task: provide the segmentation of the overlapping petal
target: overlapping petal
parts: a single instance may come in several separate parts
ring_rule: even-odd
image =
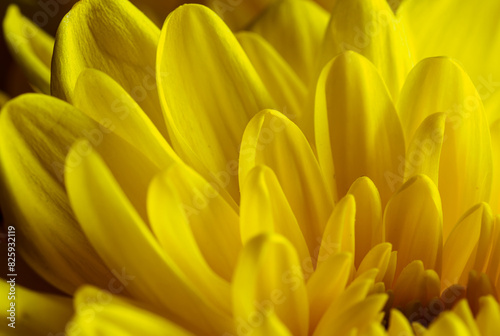
[[[120,0],[101,1],[97,0],[85,0],[77,3],[62,21],[57,32],[54,50],[51,77],[51,94],[69,102],[73,102],[75,85],[81,72],[86,68],[94,68],[102,71],[109,75],[129,93],[151,119],[164,137],[168,138],[167,132],[159,101],[157,90],[155,64],[157,47],[160,31],[148,18],[128,1]]]
[[[64,160],[69,148],[76,139],[98,133],[103,134],[99,126],[69,104],[48,96],[32,94],[27,94],[12,100],[2,108],[0,120],[0,159],[2,178],[1,198],[3,215],[8,225],[15,225],[19,251],[31,266],[49,282],[66,293],[73,293],[76,288],[85,282],[105,287],[111,275],[95,252],[82,232],[70,206],[66,193],[64,181]]]
[[[5,39],[12,54],[23,70],[31,84],[36,90],[46,94],[50,93],[50,84],[52,51],[54,44],[54,38],[21,14],[19,8],[15,5],[9,5],[5,18],[3,22],[3,31]]]
[[[239,165],[239,172],[240,186],[245,182],[249,173],[254,167],[262,164],[268,166],[274,171],[288,201],[298,222],[307,244],[311,255],[318,245],[317,240],[321,238],[326,223],[331,213],[332,205],[331,198],[325,187],[320,169],[313,152],[305,137],[297,126],[282,114],[272,110],[264,110],[255,116],[248,125],[242,138]]]
[[[245,126],[252,117],[262,109],[276,107],[259,76],[233,34],[220,18],[207,8],[199,5],[186,5],[178,8],[166,20],[162,30],[157,57],[157,65],[159,89],[162,104],[174,147],[182,158],[200,172],[208,169],[211,175],[203,177],[220,180],[235,200],[239,200],[238,185],[233,165],[237,162],[239,147]]]
[[[316,145],[320,164],[329,186],[337,199],[345,195],[351,185],[358,177],[367,176],[373,181],[379,190],[383,205],[385,205],[390,196],[401,184],[402,178],[397,175],[399,165],[405,154],[404,140],[400,122],[388,92],[376,68],[364,57],[352,51],[348,51],[338,56],[324,67],[319,80],[316,94],[315,121]]]
[[[404,32],[387,2],[383,0],[339,0],[335,2],[322,47],[319,65],[322,67],[334,57],[343,52],[350,50],[359,53],[372,62],[379,71],[387,86],[392,98],[396,100],[407,75],[412,66],[409,49]]]

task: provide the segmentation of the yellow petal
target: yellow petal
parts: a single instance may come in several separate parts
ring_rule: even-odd
[[[325,336],[334,334],[337,335],[344,335],[354,329],[362,330],[364,328],[368,327],[369,324],[375,321],[379,323],[382,322],[379,319],[381,311],[387,300],[387,295],[385,294],[377,294],[368,296],[367,298],[351,307],[352,308],[346,310],[333,319],[327,320],[324,317],[314,333],[314,336]]]
[[[236,324],[241,326],[248,325],[252,327],[250,331],[254,331],[258,335],[281,335],[284,326],[290,335],[308,335],[308,319],[309,313],[307,299],[307,294],[300,264],[293,246],[283,236],[265,234],[256,237],[247,243],[242,251],[233,280],[233,304]]]
[[[230,282],[236,264],[241,245],[238,213],[218,194],[216,189],[191,169],[183,165],[177,164],[156,178],[149,189],[148,203],[150,218],[154,220],[153,229],[167,252],[177,254],[182,253],[187,254],[183,249],[181,241],[175,242],[170,241],[183,237],[198,247],[204,258],[213,270],[223,278]],[[173,220],[171,213],[178,213],[178,220]]]
[[[392,309],[391,311],[389,328],[388,329],[388,336],[409,336],[414,334],[408,320],[400,311],[396,309]]]
[[[417,175],[404,184],[393,196],[387,205],[384,214],[385,239],[392,244],[394,250],[398,251],[398,265],[396,271],[396,278],[405,266],[415,260],[422,260],[425,269],[434,269],[439,275],[441,271],[441,261],[443,241],[442,234],[442,212],[439,192],[433,182],[426,175]]]
[[[473,0],[466,0],[459,3],[449,0],[436,2],[431,0],[408,0],[400,7],[397,14],[408,36],[412,52],[417,61],[423,58],[437,56],[446,56],[455,58],[462,64],[476,86],[483,100],[487,100],[487,106],[491,96],[498,93],[500,73],[500,69],[496,55],[500,52],[499,41],[499,36],[495,33],[498,25],[498,18],[496,14],[500,9],[500,4],[494,1],[485,3],[480,6]],[[497,116],[494,120],[499,117],[498,110],[498,105],[494,104],[488,112]],[[457,39],[459,35],[467,38]]]
[[[0,90],[0,109],[2,109],[5,104],[11,99],[6,93]]]
[[[159,37],[159,29],[141,12],[128,1],[112,0],[103,2],[98,0],[85,0],[77,3],[65,17],[60,24],[55,41],[51,82],[51,95],[72,102],[74,97],[74,88],[80,73],[86,68],[93,68],[105,72],[129,93],[151,119],[162,134],[167,138],[167,132],[158,97],[155,68],[156,50]]]
[[[491,211],[487,205],[483,203],[475,206],[465,213],[453,229],[445,243],[443,250],[443,262],[442,285],[458,284],[465,285],[470,270],[474,268],[478,271],[482,271],[484,265],[487,261],[484,255],[483,245],[490,246],[485,242],[491,238],[491,228],[493,220]]]
[[[492,235],[491,254],[489,260],[489,264],[487,269],[487,273],[493,283],[497,289],[500,289],[499,284],[500,286],[500,215],[497,214],[494,219],[494,222]]]
[[[390,262],[392,252],[392,248],[391,244],[387,243],[381,243],[372,248],[366,255],[361,262],[359,267],[357,269],[356,277],[372,269],[377,269],[378,271],[377,277],[375,278],[375,282],[383,281]],[[385,287],[389,287],[391,284],[387,283]]]
[[[30,83],[36,90],[46,94],[50,94],[50,70],[51,66],[52,52],[54,45],[54,38],[47,34],[38,26],[22,15],[19,9],[16,5],[11,4],[8,8],[3,23],[3,33],[11,54],[24,71]]]
[[[134,302],[113,295],[109,292],[100,290],[94,287],[86,286],[80,289],[76,294],[74,303],[77,313],[73,319],[68,325],[68,336],[78,336],[111,335],[122,336],[145,335],[154,336],[167,335],[190,336],[194,335],[172,322],[135,305]]]
[[[304,261],[310,258],[308,248],[297,221],[274,172],[268,167],[259,165],[251,170],[241,190],[240,221],[242,241],[244,244],[254,237],[264,233],[278,233],[288,239],[296,249],[300,260]]]
[[[82,232],[73,214],[66,194],[64,182],[64,160],[69,147],[78,138],[89,132],[100,129],[91,120],[70,105],[52,97],[39,94],[27,94],[11,100],[4,107],[0,115],[0,159],[2,179],[1,197],[2,209],[6,224],[15,226],[19,242],[17,247],[30,266],[50,283],[66,293],[71,293],[83,283],[90,283],[104,287],[111,275],[95,252]]]
[[[300,0],[284,0],[276,2],[267,8],[267,9],[253,24],[250,29],[263,37],[279,52],[305,84],[309,86],[316,78],[315,70],[317,65],[317,58],[328,22],[329,17],[328,13],[312,1]]]
[[[233,247],[239,247],[239,238],[237,232],[238,219],[236,214],[225,215],[223,211],[218,211],[217,205],[222,205],[215,191],[214,196],[215,200],[209,199],[206,207],[197,213],[187,212],[185,202],[190,200],[185,198],[186,190],[191,188],[187,179],[193,175],[187,168],[179,165],[174,166],[156,177],[151,184],[148,196],[148,207],[152,230],[162,247],[168,255],[176,264],[208,298],[221,309],[229,313],[231,309],[230,290],[229,283],[226,279],[230,278],[234,267],[231,263],[237,256],[238,249]],[[224,241],[220,241],[219,237],[224,237]],[[208,241],[205,236],[211,236]],[[221,225],[212,225],[216,223]]]
[[[319,324],[313,333],[315,334],[321,330],[328,331],[328,326],[342,314],[359,303],[364,301],[367,296],[374,285],[374,280],[378,270],[372,270],[372,272],[366,272],[361,276],[357,278],[344,290],[341,293],[336,299],[331,302],[327,310],[322,317]],[[324,327],[321,326],[322,323]]]
[[[383,227],[381,203],[380,196],[376,187],[368,177],[364,176],[355,180],[349,189],[348,194],[354,195],[357,210],[355,222],[355,247],[355,265],[358,267],[361,261],[371,248],[384,241],[384,233],[385,231]]]
[[[325,262],[328,258],[338,252],[343,251],[354,254],[355,248],[355,225],[356,205],[354,197],[351,195],[347,195],[337,203],[327,223],[322,239],[318,257],[318,265]]]
[[[54,333],[64,333],[66,325],[69,321],[73,312],[71,298],[64,296],[35,292],[16,283],[20,278],[15,278],[13,282],[8,282],[12,279],[8,277],[0,282],[0,289],[5,295],[0,306],[2,313],[1,315],[3,322],[0,326],[0,334],[5,335],[22,335],[45,336]]]
[[[350,51],[338,56],[325,66],[320,77],[316,94],[315,119],[316,143],[319,161],[329,185],[336,194],[336,199],[345,195],[351,185],[358,177],[367,176],[374,182],[380,193],[383,206],[402,181],[402,177],[396,176],[399,162],[404,159],[405,147],[400,122],[386,88],[376,68],[364,57],[354,52]]]
[[[155,126],[141,108],[124,89],[106,73],[93,69],[83,69],[79,76],[75,86],[73,104],[83,112],[100,124],[117,134],[139,150],[159,167],[164,168],[173,162],[180,162],[180,160]]]
[[[443,312],[430,326],[426,333],[423,335],[428,336],[440,336],[444,335],[469,336],[468,328],[465,324],[455,313],[451,312]],[[487,333],[483,335],[488,335]]]
[[[272,110],[265,110],[256,115],[250,122],[245,131],[241,145],[239,164],[239,174],[240,186],[243,184],[252,168],[262,164],[268,166],[274,171],[297,220],[308,246],[311,256],[318,245],[317,239],[321,237],[328,218],[331,213],[331,199],[327,193],[318,164],[309,144],[299,128],[282,114]]]
[[[267,89],[278,106],[288,118],[297,123],[309,139],[313,141],[313,134],[311,129],[309,129],[310,133],[305,132],[306,121],[304,119],[305,117],[309,118],[312,113],[307,113],[306,109],[307,95],[307,90],[304,84],[288,64],[266,40],[258,34],[244,31],[236,34],[236,36],[265,85]]]
[[[399,105],[399,111],[407,139],[411,139],[417,128],[427,116],[436,112],[444,112],[446,116],[444,135],[440,136],[441,131],[439,121],[436,130],[428,130],[431,138],[422,150],[424,153],[414,152],[409,152],[407,156],[408,166],[418,165],[423,156],[427,156],[424,162],[436,159],[436,153],[425,154],[429,147],[441,147],[439,162],[439,189],[442,199],[444,218],[443,234],[446,239],[454,225],[463,212],[479,202],[489,200],[492,177],[492,158],[489,131],[480,97],[466,73],[459,66],[456,62],[446,58],[435,58],[422,61],[410,73],[403,89]],[[422,154],[417,158],[411,156]]]
[[[124,288],[134,297],[151,305],[157,310],[168,313],[174,321],[194,332],[204,331],[216,333],[232,329],[232,320],[205,297],[164,252],[148,228],[127,198],[110,171],[101,158],[94,150],[90,149],[87,156],[82,159],[80,165],[66,171],[66,183],[71,204],[84,232],[107,265],[119,275]],[[78,155],[77,148],[81,142],[76,142],[68,155],[67,162],[71,162]]]
[[[500,214],[500,119],[492,124],[490,129],[491,137],[492,152],[493,166],[493,174],[491,198],[489,203],[494,213]]]
[[[244,129],[250,118],[262,109],[275,107],[264,85],[247,56],[230,30],[218,16],[208,8],[198,5],[186,5],[180,7],[170,14],[163,27],[158,48],[157,63],[159,90],[162,104],[174,147],[181,157],[198,171],[207,169],[221,181],[235,200],[239,200],[238,183],[234,166],[238,157],[238,151]]]
[[[476,318],[476,322],[479,329],[481,335],[496,335],[500,333],[500,311],[498,302],[491,296],[487,296],[479,299],[480,305],[480,310]]]
[[[209,1],[208,4],[224,21],[233,31],[237,31],[243,29],[249,25],[254,19],[260,15],[273,0],[264,0],[242,1],[238,0],[234,1],[216,0],[214,1]],[[157,0],[150,0],[153,1],[157,4]],[[183,0],[178,2],[184,2]]]
[[[310,332],[315,329],[319,321],[332,302],[336,300],[342,292],[346,286],[351,273],[353,259],[351,254],[343,252],[336,254],[327,260],[325,263],[321,264],[311,276],[307,283],[307,288],[310,311]]]
[[[473,314],[476,315],[478,314],[480,305],[480,298],[484,296],[491,295],[494,297],[496,296],[496,291],[493,286],[488,276],[484,273],[479,273],[473,270],[469,274],[467,285],[467,290],[466,295],[467,301]]]
[[[404,171],[405,181],[411,177],[418,174],[425,174],[433,181],[436,186],[438,185],[439,169],[441,150],[444,136],[446,117],[446,113],[436,113],[428,116],[419,126],[409,143],[406,155],[406,159]]]
[[[453,312],[465,323],[471,336],[480,336],[480,334],[476,323],[474,319],[474,317],[469,307],[467,300],[460,300],[453,308]]]
[[[405,35],[388,4],[385,0],[337,0],[333,9],[332,14],[323,43],[320,59],[320,66],[324,65],[333,57],[347,50],[352,50],[364,56],[374,64],[382,76],[393,99],[396,100],[406,77],[412,66],[410,54]]]

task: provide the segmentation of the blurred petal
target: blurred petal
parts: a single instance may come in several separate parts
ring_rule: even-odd
[[[49,35],[30,20],[22,15],[19,9],[16,5],[11,4],[8,8],[3,23],[3,33],[11,54],[22,68],[30,83],[36,90],[46,94],[50,94],[50,70],[51,66],[52,52],[54,45],[54,38]]]
[[[437,1],[429,0],[405,0],[399,9],[397,15],[408,36],[412,52],[417,61],[427,57],[446,56],[457,59],[471,78],[480,93],[482,99],[486,101],[487,110],[491,117],[491,122],[500,116],[498,103],[489,106],[490,96],[499,92],[500,69],[497,56],[500,52],[500,36],[497,32],[499,27],[497,14],[500,10],[500,3],[494,1],[482,3],[480,7],[474,0],[466,0],[459,3],[452,0]]]
[[[292,245],[283,236],[275,235],[259,235],[246,244],[241,254],[233,281],[233,302],[235,318],[237,323],[244,321],[252,325],[252,330],[258,335],[308,335],[309,314],[306,289],[299,261]],[[257,324],[254,316],[260,317]],[[283,327],[290,332],[283,333]]]
[[[238,182],[236,178],[228,174],[229,166],[237,160],[239,147],[245,126],[253,115],[265,108],[273,108],[274,104],[258,74],[231,31],[217,15],[208,8],[198,5],[187,5],[177,8],[167,19],[163,27],[158,49],[157,62],[159,89],[162,104],[174,147],[182,158],[200,172],[206,169],[223,183],[235,200],[239,201]]]
[[[464,323],[455,313],[451,312],[442,312],[439,316],[430,326],[428,330],[425,334],[427,336],[440,336],[444,335],[465,336],[469,336],[468,328]],[[488,335],[487,333],[483,335]]]
[[[230,317],[215,307],[202,292],[198,291],[186,276],[163,251],[148,228],[127,198],[107,166],[95,151],[90,150],[77,167],[73,167],[66,172],[66,182],[71,203],[84,232],[110,269],[125,272],[123,286],[136,298],[149,303],[156,309],[167,313],[176,322],[195,332],[205,331],[220,332],[232,329]],[[75,143],[68,156],[67,162],[71,162],[78,154],[77,150],[79,143]]]
[[[251,169],[261,164],[268,166],[274,171],[298,222],[312,256],[317,246],[317,239],[321,237],[328,218],[331,213],[331,199],[326,190],[318,164],[311,148],[305,137],[297,126],[279,112],[271,110],[265,110],[256,115],[249,123],[245,131],[241,144],[239,172],[240,186],[244,183]]]
[[[499,119],[490,126],[491,139],[492,150],[493,168],[493,177],[491,191],[491,198],[489,203],[494,213],[500,214],[500,119]]]
[[[410,336],[414,334],[408,320],[400,311],[396,309],[392,309],[390,317],[390,324],[388,330],[388,336]]]
[[[139,335],[158,336],[165,335],[192,336],[195,334],[190,333],[174,323],[162,317],[135,305],[130,301],[113,295],[109,292],[103,291],[93,287],[85,286],[80,289],[76,294],[74,304],[78,312],[70,323],[68,336],[86,336],[105,335],[128,336]]]
[[[328,22],[329,15],[325,10],[312,1],[306,0],[280,0],[273,3],[252,25],[250,29],[265,38],[281,55],[288,63],[303,82],[308,86],[315,81],[315,72],[317,59]]]
[[[409,50],[404,32],[400,26],[386,0],[338,0],[335,4],[323,43],[320,59],[320,67],[324,65],[337,55],[348,50],[352,50],[362,55],[372,62],[379,71],[386,84],[392,98],[396,101],[406,77],[412,66]]]
[[[73,313],[72,305],[72,301],[69,297],[36,292],[26,288],[20,285],[14,281],[9,283],[9,278],[0,281],[0,289],[5,295],[0,307],[2,312],[1,315],[3,322],[0,326],[0,335],[21,335],[44,336],[50,335],[54,332],[56,333],[63,332]],[[10,319],[12,310],[14,313],[14,320]],[[8,326],[13,322],[14,327]]]
[[[400,122],[386,88],[377,70],[366,58],[354,52],[350,51],[340,55],[325,66],[319,79],[316,97],[315,117],[316,145],[320,164],[329,185],[337,199],[346,194],[351,184],[359,177],[366,175],[374,182],[380,193],[383,206],[402,181],[402,177],[396,176],[400,159],[404,160],[405,147]]]
[[[0,159],[2,179],[1,197],[2,210],[6,223],[15,226],[19,251],[33,269],[54,286],[67,293],[71,293],[84,282],[104,287],[112,276],[95,252],[82,232],[75,218],[67,197],[64,182],[64,161],[69,147],[78,138],[100,131],[97,125],[71,105],[51,97],[39,94],[27,94],[14,99],[5,105],[0,115]]]
[[[73,102],[75,85],[80,74],[85,68],[93,68],[103,71],[111,77],[129,93],[151,119],[163,136],[167,138],[167,132],[158,97],[155,68],[156,51],[160,30],[141,12],[129,2],[124,0],[110,0],[105,2],[97,0],[84,0],[77,3],[65,17],[62,21],[57,32],[54,50],[52,75],[51,80],[51,94],[66,101]]]
[[[241,190],[240,219],[241,232],[242,240],[244,244],[255,236],[265,233],[278,233],[288,239],[296,249],[300,260],[307,260],[310,256],[306,242],[291,208],[274,172],[268,167],[259,165],[252,169],[249,173]]]
[[[481,335],[496,335],[500,333],[500,314],[499,303],[491,296],[487,296],[480,299],[480,310],[476,318],[476,322],[479,329]]]
[[[305,131],[304,127],[306,114],[310,115],[313,113],[306,113],[307,90],[304,84],[286,62],[267,41],[256,33],[246,32],[241,32],[236,35],[239,42],[247,54],[250,60],[266,86],[266,87],[278,106],[282,109],[284,114],[297,124],[306,134],[309,140],[313,140],[313,134],[311,129],[309,135]]]
[[[434,269],[439,275],[441,271],[442,248],[443,244],[442,231],[442,213],[440,195],[434,183],[425,175],[417,175],[404,184],[392,197],[385,208],[384,216],[385,240],[391,243],[394,250],[398,251],[398,265],[396,271],[396,278],[405,266],[415,260],[422,260],[425,269]]]
[[[478,336],[482,335],[479,332],[478,327],[474,319],[474,317],[469,307],[467,300],[460,300],[453,308],[453,312],[465,323],[471,336]]]

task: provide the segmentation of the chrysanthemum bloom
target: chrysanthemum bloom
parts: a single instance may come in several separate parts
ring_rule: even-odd
[[[494,109],[486,115],[478,88],[457,61],[443,57],[420,59],[425,54],[418,36],[419,5],[410,0],[400,8],[401,22],[383,0],[338,0],[330,14],[313,2],[287,0],[274,3],[245,31],[233,33],[213,11],[200,5],[182,5],[168,16],[161,31],[127,1],[84,0],[77,4],[60,24],[53,51],[51,38],[11,40],[11,46],[37,89],[49,95],[31,94],[16,98],[4,105],[0,118],[0,159],[3,187],[1,204],[8,225],[15,225],[18,251],[43,278],[74,299],[19,289],[18,326],[31,334],[114,335],[499,335],[500,314],[496,290],[500,285],[500,199],[498,175],[500,135]],[[13,7],[5,18],[5,33],[20,36],[27,23]],[[478,66],[473,74],[484,75]],[[30,32],[41,34],[33,25]]]

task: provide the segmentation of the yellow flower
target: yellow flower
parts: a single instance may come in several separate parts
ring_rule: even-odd
[[[63,294],[50,296],[4,282],[1,290],[18,298],[15,308],[8,304],[3,311],[16,330],[4,322],[0,328],[5,333],[88,335],[497,335],[500,331],[500,312],[496,289],[500,287],[500,181],[496,173],[500,162],[500,123],[490,102],[487,118],[479,82],[471,80],[457,60],[441,56],[442,49],[459,58],[461,50],[441,47],[438,35],[428,38],[439,47],[432,49],[417,27],[427,24],[416,1],[406,0],[396,16],[384,0],[338,0],[329,12],[311,1],[286,0],[275,2],[244,31],[233,33],[216,13],[201,5],[182,5],[169,15],[160,30],[127,0],[82,0],[64,17],[54,41],[10,6],[3,25],[11,49],[38,93],[17,97],[4,104],[0,117],[1,203],[6,222],[18,241],[14,251]],[[485,74],[476,58],[463,58],[465,68],[475,74]],[[424,1],[438,16],[446,7]]]

